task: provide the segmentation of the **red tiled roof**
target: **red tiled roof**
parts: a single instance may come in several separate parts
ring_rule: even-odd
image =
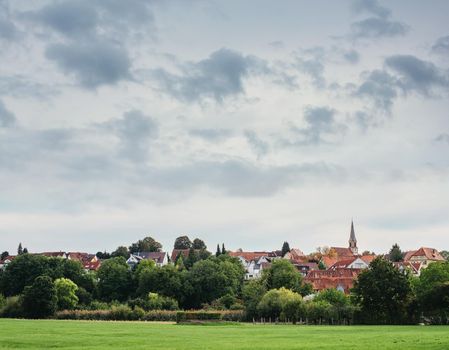
[[[342,268],[344,269],[326,270],[314,270],[309,272],[305,278],[305,282],[311,283],[315,291],[319,291],[325,289],[341,287],[345,293],[349,293],[349,291],[353,286],[354,281],[358,276],[362,270],[360,269],[350,269]]]
[[[365,263],[370,264],[376,257],[376,255],[362,255],[364,256],[360,256],[360,257]]]
[[[65,254],[65,252],[60,251],[58,252],[45,252],[35,254],[37,255],[41,255],[49,257],[63,257]]]
[[[346,259],[340,260],[336,262],[331,266],[328,268],[331,269],[344,268],[348,268],[349,265],[357,259],[358,258],[348,258],[350,259]]]
[[[248,261],[251,261],[260,259],[262,257],[267,257],[269,256],[269,252],[262,251],[260,252],[241,252],[237,251],[235,252],[229,252],[229,255],[233,257],[241,257]]]
[[[327,267],[329,267],[336,263],[338,260],[339,259],[335,257],[323,256],[321,260],[325,265]]]
[[[348,248],[340,247],[331,247],[330,249],[335,251],[339,258],[347,258],[354,257],[354,255],[352,251]]]
[[[0,264],[4,264],[5,262],[5,261],[9,260],[10,261],[14,260],[16,257],[17,256],[13,256],[9,255],[10,256],[6,256],[5,258],[6,259],[0,260]]]
[[[411,256],[415,255],[413,254],[416,253],[416,250],[411,250],[413,251],[409,251],[405,252],[403,260],[405,261],[409,261]]]
[[[440,261],[444,261],[445,260],[436,249],[432,248],[421,247],[421,248],[417,250],[414,254],[411,255],[410,259],[413,257],[421,256],[425,256],[428,260]]]
[[[100,268],[101,264],[101,262],[100,260],[96,260],[98,261],[86,262],[83,265],[83,266],[85,270],[96,271]]]

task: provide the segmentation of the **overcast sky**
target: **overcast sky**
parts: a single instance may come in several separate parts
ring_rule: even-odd
[[[37,1],[0,0],[0,250],[15,252],[19,242],[33,252],[55,250],[87,251],[112,250],[151,234],[170,251],[175,238],[182,234],[203,238],[213,252],[217,243],[224,242],[228,249],[280,249],[284,240],[308,253],[323,245],[346,246],[353,217],[360,250],[386,251],[397,241],[403,250],[427,246],[449,250],[449,2],[445,0],[419,1],[314,1],[88,0]]]

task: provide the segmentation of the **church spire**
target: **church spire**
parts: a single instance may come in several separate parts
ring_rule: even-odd
[[[354,227],[353,220],[351,220],[351,227],[349,243],[349,248],[355,256],[356,255],[358,254],[357,241],[355,236],[355,232]]]

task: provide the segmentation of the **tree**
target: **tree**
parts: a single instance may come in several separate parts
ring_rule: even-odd
[[[253,320],[251,319],[256,318],[259,316],[257,307],[260,301],[266,292],[267,290],[265,284],[259,279],[254,279],[256,280],[251,280],[243,286],[242,291],[242,296],[248,320]]]
[[[189,250],[188,256],[185,261],[184,264],[184,266],[188,269],[190,269],[193,265],[193,264],[199,260],[200,260],[199,255],[192,246]]]
[[[103,260],[109,259],[111,256],[111,254],[106,252],[107,251],[102,252],[100,251],[96,253],[97,258]]]
[[[403,322],[407,319],[407,309],[412,297],[412,290],[408,275],[401,272],[388,261],[380,257],[371,261],[369,269],[362,271],[355,282],[352,292],[354,301],[361,307],[361,314],[365,319],[364,321],[370,323],[391,324],[395,324]]]
[[[156,263],[152,260],[146,259],[141,261],[140,261],[134,271],[134,277],[136,281],[139,281],[140,277],[144,271],[148,271],[153,269],[156,267]]]
[[[57,303],[57,308],[60,310],[71,309],[75,308],[79,300],[76,294],[78,287],[74,282],[69,279],[65,278],[59,278],[54,281],[55,291],[56,289]]]
[[[155,267],[150,269],[146,269],[142,271],[139,277],[137,295],[144,296],[150,292],[157,293],[161,295],[174,298],[181,303],[183,302],[186,291],[184,285],[185,275],[183,271],[179,271],[174,265],[167,265],[160,267]]]
[[[192,247],[192,243],[189,238],[188,236],[179,236],[181,237],[177,237],[174,244],[174,249],[189,249]]]
[[[279,318],[282,320],[291,319],[295,322],[299,319],[302,308],[302,299],[301,295],[283,287],[279,289],[272,289],[265,293],[257,307],[260,313],[260,315],[266,318],[272,318],[273,321]]]
[[[286,253],[290,252],[290,248],[289,243],[285,241],[282,246],[282,254],[281,252],[282,257],[284,257]]]
[[[48,274],[49,270],[48,257],[37,255],[23,254],[18,256],[10,263],[8,265],[3,273],[2,280],[1,291],[7,296],[9,296],[21,294],[25,286],[31,285],[36,278],[41,275]]]
[[[24,254],[23,253],[23,250],[22,245],[20,242],[17,250],[17,254],[20,255]]]
[[[215,256],[217,257],[222,254],[221,253],[221,252],[219,244],[217,244],[217,248]]]
[[[151,237],[145,237],[144,239],[140,240],[137,242],[132,244],[129,248],[129,252],[132,254],[140,252],[157,252],[161,251],[162,247],[162,245],[153,238]]]
[[[403,254],[398,244],[396,242],[392,247],[389,252],[389,260],[393,262],[399,262],[403,260]]]
[[[273,260],[271,267],[268,269],[263,271],[262,279],[264,280],[268,289],[277,289],[283,287],[302,294],[307,295],[306,291],[303,287],[303,280],[302,276],[291,262],[283,259]]]
[[[207,247],[203,240],[199,239],[200,238],[195,238],[193,241],[193,246],[192,244],[193,249],[198,250],[206,250],[207,248]]]
[[[102,300],[109,301],[115,300],[122,301],[126,300],[130,292],[131,282],[131,274],[127,264],[123,257],[117,257],[106,260],[99,269],[97,274],[99,279],[98,286],[98,292],[99,296]]]
[[[127,247],[123,246],[119,246],[115,251],[111,253],[111,257],[121,257],[119,256],[126,258],[124,259],[128,259],[130,257],[130,253]]]
[[[327,268],[325,264],[321,259],[318,264],[318,269],[321,270],[326,270]]]
[[[314,302],[323,301],[330,303],[330,304],[335,306],[342,307],[347,306],[349,303],[349,299],[343,292],[333,288],[329,288],[331,289],[325,289],[321,291],[317,294],[313,300]]]
[[[449,251],[445,250],[441,251],[440,252],[441,256],[447,261],[449,261]]]
[[[227,251],[226,251],[224,243],[222,243],[222,247],[221,254],[227,254]]]
[[[5,258],[9,256],[9,252],[7,251],[5,251],[1,253],[0,260],[2,260],[7,259]]]
[[[50,277],[46,276],[38,276],[30,286],[25,287],[23,294],[22,304],[26,315],[31,318],[44,318],[53,315],[57,307],[57,299],[55,287]]]
[[[25,247],[23,250],[23,254],[28,254],[28,249]]]

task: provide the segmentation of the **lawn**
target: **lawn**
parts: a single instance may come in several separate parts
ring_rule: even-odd
[[[449,327],[436,326],[310,326],[237,324],[233,325],[183,325],[137,322],[104,322],[40,320],[16,320],[0,319],[0,349],[148,349],[211,349],[215,350],[228,349],[236,350],[243,349],[271,350],[282,349],[393,349],[449,349]]]

